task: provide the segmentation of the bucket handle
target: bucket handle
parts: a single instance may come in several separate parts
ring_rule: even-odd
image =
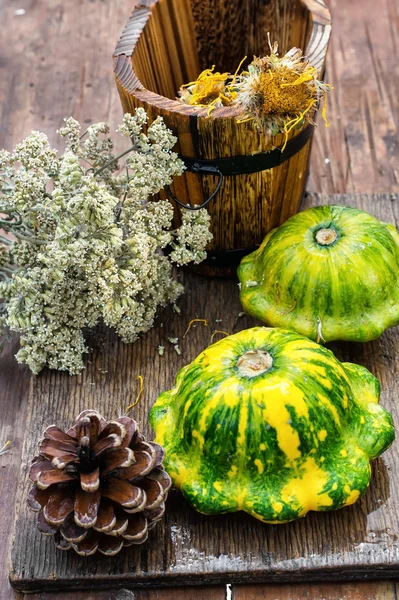
[[[178,199],[171,191],[170,186],[166,186],[166,191],[167,195],[179,205],[184,208],[192,211],[196,211],[206,207],[217,194],[219,191],[223,181],[223,175],[221,171],[216,167],[209,165],[200,165],[199,163],[195,163],[189,167],[190,172],[195,173],[201,175],[211,175],[218,176],[218,181],[214,191],[201,205],[197,206],[192,206],[188,204],[185,204]]]

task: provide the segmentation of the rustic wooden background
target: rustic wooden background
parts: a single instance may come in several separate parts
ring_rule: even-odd
[[[9,149],[34,128],[45,131],[54,145],[59,144],[55,131],[62,123],[62,118],[71,114],[84,123],[107,119],[115,128],[121,117],[120,103],[112,77],[112,50],[134,4],[132,0],[0,0],[0,146]],[[327,130],[320,126],[315,135],[309,189],[329,193],[358,192],[399,192],[399,6],[396,0],[329,0],[333,18],[333,31],[328,64],[328,79],[335,87],[329,110],[331,127]],[[0,564],[1,568],[0,599],[20,598],[8,587],[8,571],[12,515],[21,459],[21,452],[26,420],[26,396],[31,376],[12,359],[15,348],[9,347],[2,357],[0,367],[0,445],[9,438],[14,441],[11,453],[0,457]],[[326,584],[278,586],[235,586],[232,590],[222,587],[167,591],[139,591],[99,592],[90,597],[87,593],[61,594],[64,600],[102,599],[127,600],[204,600],[273,600],[318,599],[385,600],[397,598],[396,584],[391,582],[352,584]],[[55,595],[35,596],[44,600]]]
[[[94,557],[81,560],[72,553],[59,553],[54,548],[53,540],[41,536],[35,525],[36,517],[26,508],[26,498],[31,485],[27,478],[28,465],[35,453],[43,430],[51,422],[67,428],[73,417],[88,407],[96,407],[107,419],[117,414],[137,396],[137,374],[143,376],[144,388],[139,403],[131,412],[147,437],[152,435],[147,419],[150,408],[161,391],[173,387],[176,374],[210,344],[214,329],[232,333],[258,325],[258,321],[248,315],[238,317],[241,311],[236,282],[232,279],[212,279],[184,271],[180,276],[187,292],[177,301],[181,312],[177,315],[171,306],[164,309],[151,330],[133,345],[124,344],[107,328],[98,326],[89,341],[90,352],[85,370],[75,378],[60,372],[47,370],[31,380],[26,398],[27,416],[19,486],[16,497],[16,530],[12,553],[12,580],[17,590],[70,590],[71,585],[89,590],[118,585],[122,587],[141,587],[156,584],[160,586],[225,583],[264,582],[380,578],[382,570],[387,578],[399,577],[399,440],[380,458],[373,463],[373,477],[368,491],[354,506],[322,514],[311,513],[306,518],[286,525],[267,526],[245,514],[209,516],[200,515],[190,508],[177,491],[171,492],[162,524],[152,532],[146,545],[132,548],[111,559]],[[395,425],[399,428],[399,352],[399,327],[394,327],[373,342],[361,344],[337,343],[329,345],[339,359],[365,366],[380,380],[382,392],[381,403],[392,415]],[[307,194],[303,207],[331,204],[340,204],[360,208],[387,222],[399,224],[399,194],[345,194],[329,195]],[[205,318],[209,326],[196,325],[185,335],[188,323],[194,318]],[[182,355],[177,354],[167,339],[177,337]],[[158,346],[166,345],[163,357],[158,355]]]

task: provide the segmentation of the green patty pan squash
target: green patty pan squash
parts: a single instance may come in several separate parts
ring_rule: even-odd
[[[362,210],[341,206],[318,206],[295,215],[278,228],[271,231],[257,250],[243,259],[238,270],[240,282],[240,297],[244,310],[269,325],[292,329],[316,341],[342,340],[364,342],[377,338],[386,328],[399,324],[399,234],[394,226],[380,221]]]
[[[309,511],[323,511],[335,509],[354,503],[367,488],[371,472],[370,461],[387,449],[395,437],[391,415],[378,404],[379,382],[366,368],[353,364],[339,362],[331,351],[292,331],[260,327],[256,327],[225,338],[206,349],[194,361],[179,372],[175,388],[160,395],[150,413],[150,422],[156,434],[156,441],[164,446],[166,453],[165,465],[175,485],[199,513],[211,514],[244,511],[267,523],[282,523],[304,516]]]

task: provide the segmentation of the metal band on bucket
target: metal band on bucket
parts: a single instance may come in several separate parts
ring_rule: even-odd
[[[299,134],[287,142],[285,149],[277,148],[270,151],[250,155],[209,159],[205,160],[179,155],[179,157],[185,164],[187,171],[200,175],[212,175],[218,177],[217,185],[211,195],[200,206],[191,206],[180,201],[172,192],[168,185],[165,190],[170,198],[183,208],[193,211],[206,207],[220,191],[224,176],[234,176],[259,172],[277,167],[301,150],[311,138],[313,131],[313,125],[308,124]],[[237,267],[243,257],[253,251],[256,248],[241,249],[237,249],[208,252],[207,258],[200,264],[220,268]]]
[[[224,176],[235,176],[245,174],[255,173],[277,167],[300,151],[311,138],[313,131],[313,125],[308,124],[299,134],[287,142],[285,149],[276,148],[270,151],[249,155],[209,159],[200,159],[179,155],[179,157],[185,164],[187,171],[200,175],[212,175],[218,177],[218,182],[214,191],[208,199],[203,202],[200,206],[192,206],[181,201],[172,193],[168,185],[166,190],[169,197],[182,207],[189,210],[198,210],[205,207],[216,195],[220,189]]]

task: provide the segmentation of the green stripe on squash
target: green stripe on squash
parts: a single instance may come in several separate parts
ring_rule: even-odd
[[[292,329],[316,341],[344,340],[362,342],[377,338],[386,328],[399,324],[399,234],[394,226],[381,222],[364,211],[342,206],[322,206],[309,209],[292,217],[281,226],[271,231],[257,250],[244,258],[237,270],[241,286],[240,297],[244,310],[269,325]]]
[[[165,465],[175,484],[198,511],[209,515],[243,510],[265,522],[277,523],[286,522],[303,516],[310,510],[320,511],[337,509],[352,503],[366,490],[370,479],[370,461],[383,452],[394,440],[394,432],[391,415],[379,405],[379,384],[375,377],[361,366],[339,362],[329,350],[291,331],[258,327],[227,337],[208,348],[178,373],[175,388],[160,395],[150,413],[150,422],[155,431],[156,441],[166,448]]]

